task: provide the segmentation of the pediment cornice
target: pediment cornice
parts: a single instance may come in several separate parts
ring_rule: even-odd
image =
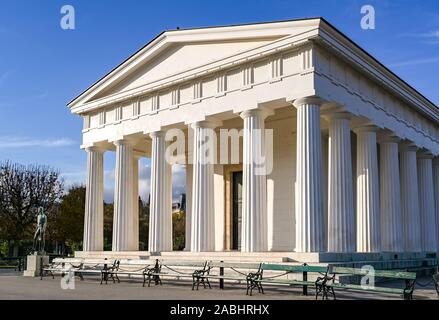
[[[161,34],[140,50],[68,104],[73,113],[82,114],[106,106],[145,95],[157,91],[216,74],[220,74],[224,70],[244,65],[252,61],[284,51],[302,47],[312,42],[335,54],[377,83],[418,111],[434,121],[439,123],[439,108],[335,28],[323,19],[315,19],[247,25],[168,31]],[[176,44],[209,41],[240,40],[272,37],[280,37],[255,48],[246,50],[230,56],[179,72],[165,76],[137,87],[106,95],[92,99],[124,77],[128,77],[139,65],[143,65],[171,46]]]

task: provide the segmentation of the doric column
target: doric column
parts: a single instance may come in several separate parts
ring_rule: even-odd
[[[297,108],[297,149],[296,172],[296,242],[296,252],[319,252],[324,250],[324,236],[323,227],[324,223],[323,210],[322,158],[320,123],[320,110],[321,100],[313,97],[309,97],[296,100],[293,105]]]
[[[191,252],[203,252],[214,251],[215,246],[214,227],[214,165],[216,153],[216,145],[214,128],[216,124],[209,121],[201,121],[192,124],[193,132],[193,155],[192,206],[191,229]]]
[[[372,126],[365,126],[356,129],[357,139],[357,252],[380,252],[380,240],[379,189],[377,150],[376,128]]]
[[[137,251],[139,248],[139,157],[138,155],[134,155],[133,158],[133,214],[133,234],[132,232],[133,238],[133,246]]]
[[[420,219],[419,207],[418,186],[417,163],[417,158],[416,154],[417,148],[409,145],[403,144],[400,149],[400,165],[401,199],[401,207],[403,227],[403,235],[404,251],[413,252],[421,252]]]
[[[84,230],[83,251],[103,251],[103,245],[104,241],[103,232],[104,227],[103,226],[103,155],[104,151],[96,147],[91,147],[86,149],[87,155],[87,168],[86,191],[85,216],[84,219]]]
[[[242,197],[243,201],[242,214],[241,252],[259,252],[268,250],[267,227],[267,194],[265,162],[266,158],[265,151],[265,118],[269,115],[266,111],[259,109],[243,111],[241,114],[244,124],[243,145],[243,192]]]
[[[420,152],[418,159],[418,174],[420,214],[421,230],[421,242],[422,250],[428,252],[436,252],[437,248],[436,220],[435,217],[435,207],[432,165],[433,156],[428,153]]]
[[[133,231],[134,221],[132,211],[133,213],[133,141],[127,140],[119,140],[115,142],[116,148],[115,188],[114,201],[113,237],[112,248],[113,251],[126,251],[137,250],[133,241]]]
[[[172,205],[169,193],[172,191],[171,180],[169,176],[171,166],[166,160],[165,154],[166,150],[165,132],[159,131],[150,134],[152,141],[151,172],[150,210],[149,233],[149,252],[172,251]]]
[[[437,250],[439,253],[439,159],[438,157],[433,160],[433,178],[434,190],[435,208],[436,216],[435,214],[436,222],[437,246]]]
[[[389,252],[399,252],[403,250],[402,229],[401,200],[401,193],[399,164],[398,153],[398,145],[399,139],[391,137],[384,137],[380,142],[380,202],[381,224],[381,250]]]
[[[329,125],[329,152],[328,175],[328,252],[355,252],[355,214],[353,205],[352,166],[350,128],[350,115],[347,113],[335,113],[328,115]]]

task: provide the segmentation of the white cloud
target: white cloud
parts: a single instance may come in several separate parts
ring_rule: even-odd
[[[436,31],[431,31],[422,35],[425,37],[436,38],[439,38],[439,30],[434,30]]]
[[[36,147],[53,148],[69,146],[77,144],[75,141],[67,138],[47,139],[35,139],[31,138],[21,137],[2,136],[0,139],[0,149],[18,148],[27,147]]]
[[[435,63],[439,62],[439,57],[432,57],[434,58],[418,59],[403,61],[398,63],[390,64],[390,67],[397,67],[412,66]]]

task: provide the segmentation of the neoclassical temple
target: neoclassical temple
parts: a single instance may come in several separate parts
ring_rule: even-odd
[[[165,134],[174,128],[182,131],[186,140],[183,160],[187,174],[186,252],[238,251],[242,254],[257,252],[328,253],[437,252],[439,244],[439,108],[323,19],[316,18],[289,21],[167,31],[163,32],[69,103],[70,111],[83,119],[83,148],[87,155],[87,189],[84,228],[84,252],[99,252],[103,250],[103,161],[105,152],[115,152],[115,186],[112,253],[139,250],[138,183],[139,157],[149,157],[151,162],[149,253],[172,252],[172,164],[165,155],[171,142]],[[219,139],[221,129],[243,129],[239,142],[239,158],[227,163],[207,161],[202,142],[208,131],[213,129]],[[272,170],[262,175],[257,173],[255,157],[267,152],[273,153]],[[272,129],[272,148],[266,148],[265,129]],[[256,128],[260,134],[251,134]]]

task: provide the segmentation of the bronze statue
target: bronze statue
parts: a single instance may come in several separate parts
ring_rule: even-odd
[[[33,242],[33,251],[37,253],[41,253],[44,254],[45,252],[44,250],[45,246],[45,234],[47,222],[47,217],[42,207],[38,207],[37,223],[37,227],[34,235]]]

